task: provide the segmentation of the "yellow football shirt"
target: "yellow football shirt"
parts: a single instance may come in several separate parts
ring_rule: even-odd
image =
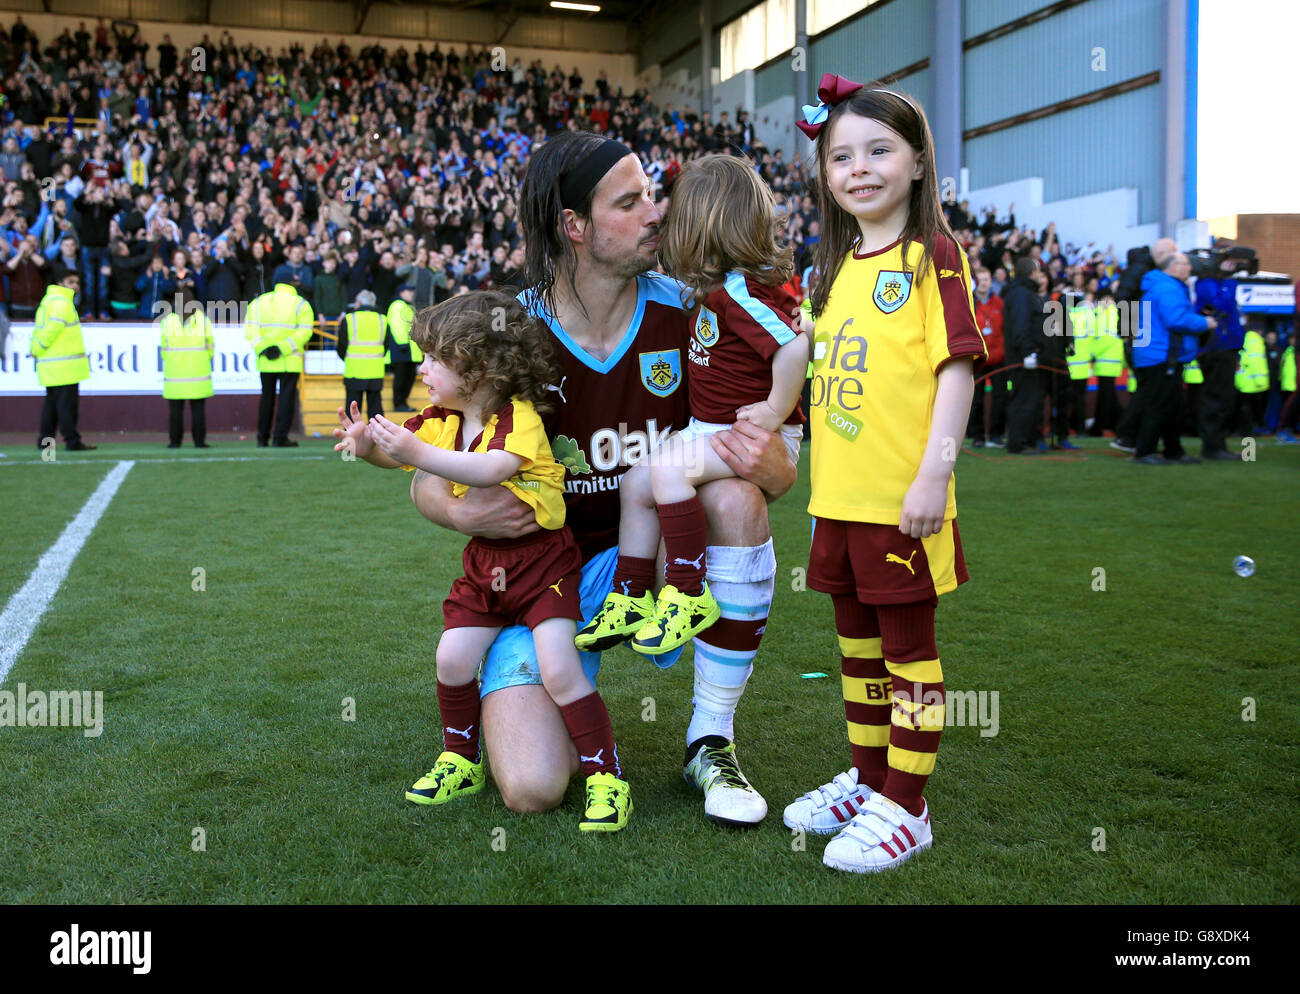
[[[524,459],[518,472],[501,484],[534,509],[539,527],[552,530],[560,529],[565,523],[565,506],[563,496],[564,467],[555,460],[540,417],[530,402],[515,397],[485,421],[482,433],[466,448],[462,432],[462,416],[460,412],[434,406],[427,407],[418,415],[407,420],[403,425],[422,441],[445,450],[484,452],[500,448]],[[470,488],[463,484],[455,483],[452,492],[454,497],[462,497]]]
[[[919,243],[907,242],[909,273],[904,272],[901,240],[872,253],[847,255],[837,275],[824,312],[818,317],[813,342],[813,373],[811,387],[811,515],[833,519],[898,525],[904,496],[915,478],[929,437],[940,367],[953,357],[984,358],[985,345],[975,321],[968,263],[963,253],[946,238],[936,239],[933,262],[922,280],[915,271],[923,251]],[[954,481],[949,481],[945,521],[956,516]]]

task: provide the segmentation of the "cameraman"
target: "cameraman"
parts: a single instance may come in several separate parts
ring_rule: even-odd
[[[1215,318],[1198,315],[1190,302],[1186,283],[1192,270],[1186,254],[1175,252],[1158,269],[1148,272],[1142,279],[1143,301],[1151,303],[1151,325],[1146,338],[1133,342],[1133,360],[1138,382],[1136,401],[1140,406],[1140,420],[1136,442],[1135,462],[1148,465],[1175,463],[1197,463],[1201,460],[1185,454],[1181,445],[1177,418],[1182,385],[1182,365],[1196,356],[1196,335],[1216,327]],[[1157,454],[1156,447],[1163,438],[1164,458]]]
[[[1219,276],[1198,278],[1196,285],[1196,307],[1199,312],[1213,314],[1218,318],[1218,324],[1198,360],[1205,379],[1200,391],[1200,428],[1202,439],[1202,457],[1209,460],[1240,461],[1240,453],[1226,451],[1225,440],[1236,404],[1235,375],[1244,338],[1236,302],[1237,279],[1233,278],[1238,266],[1237,260],[1226,256],[1219,263]]]

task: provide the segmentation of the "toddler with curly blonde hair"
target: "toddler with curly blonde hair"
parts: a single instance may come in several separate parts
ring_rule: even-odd
[[[471,539],[463,553],[464,575],[455,581],[443,605],[444,629],[436,654],[437,694],[443,727],[444,750],[431,770],[406,792],[408,801],[434,805],[481,790],[485,782],[479,735],[480,695],[476,678],[481,660],[503,626],[521,624],[531,628],[544,687],[559,708],[587,779],[587,806],[579,830],[607,832],[624,828],[631,810],[629,786],[617,754],[607,709],[584,671],[573,642],[580,612],[581,553],[565,522],[564,467],[555,460],[539,413],[548,410],[548,384],[556,378],[548,335],[515,298],[492,290],[462,294],[417,314],[410,334],[425,355],[419,371],[429,393],[429,406],[400,426],[378,415],[365,423],[355,403],[347,414],[340,407],[337,451],[353,447],[356,456],[382,468],[418,469],[452,482],[452,496],[461,497],[472,487],[503,486],[532,509],[539,529],[516,540]]]

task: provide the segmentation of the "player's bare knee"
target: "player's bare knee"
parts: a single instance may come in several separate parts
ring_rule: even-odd
[[[540,813],[554,809],[562,803],[568,782],[568,778],[550,777],[545,781],[535,778],[515,783],[496,779],[503,800],[509,810],[518,813]]]
[[[548,804],[532,790],[511,791],[502,786],[501,795],[507,808],[513,812],[523,814],[544,812],[558,806],[558,802],[554,804]]]
[[[771,537],[765,498],[757,486],[737,478],[715,480],[700,488],[699,494],[708,522],[708,544],[742,547],[761,545]]]

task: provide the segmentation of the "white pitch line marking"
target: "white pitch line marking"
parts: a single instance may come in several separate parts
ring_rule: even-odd
[[[272,456],[222,457],[136,457],[132,463],[219,462],[244,462],[261,461],[274,462],[324,460],[332,457],[324,455],[305,455],[301,456],[280,457]],[[26,459],[0,464],[0,468],[7,468],[30,465],[82,466],[93,465],[105,465],[107,461],[102,459],[96,460],[65,460],[46,463],[38,459]]]
[[[65,528],[60,536],[41,558],[23,587],[11,597],[0,617],[0,685],[4,681],[66,577],[72,563],[111,501],[134,461],[119,461],[109,472],[75,517]]]

